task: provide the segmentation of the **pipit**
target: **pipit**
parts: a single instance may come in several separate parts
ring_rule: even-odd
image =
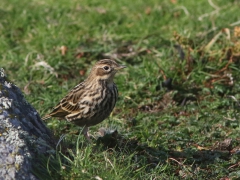
[[[90,141],[90,137],[88,131],[90,126],[96,125],[101,122],[109,116],[113,109],[117,100],[118,96],[118,92],[116,84],[113,81],[113,79],[118,70],[125,68],[127,66],[120,65],[114,61],[108,59],[104,59],[97,62],[93,67],[89,75],[86,80],[74,87],[53,109],[52,112],[48,114],[41,119],[45,120],[53,117],[57,117],[61,119],[64,119],[75,124],[79,126],[84,126],[83,133],[86,138]]]

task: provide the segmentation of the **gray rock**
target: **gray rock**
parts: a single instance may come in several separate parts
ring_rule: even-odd
[[[38,180],[32,173],[33,167],[38,167],[35,165],[39,162],[36,157],[39,155],[43,155],[47,153],[53,152],[53,148],[50,146],[54,145],[50,131],[45,125],[37,112],[24,98],[19,88],[14,85],[7,80],[3,69],[0,67],[0,180],[11,180],[15,179],[20,180]]]

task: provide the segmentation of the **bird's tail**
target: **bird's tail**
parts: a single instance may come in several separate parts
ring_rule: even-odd
[[[44,121],[52,117],[48,114],[46,115],[41,119]]]

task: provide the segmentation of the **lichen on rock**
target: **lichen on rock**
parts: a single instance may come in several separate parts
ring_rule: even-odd
[[[32,174],[32,167],[38,163],[36,156],[44,154],[53,151],[52,145],[53,145],[52,137],[49,129],[45,125],[37,112],[25,99],[19,88],[7,80],[3,68],[0,68],[0,180],[5,179],[17,179],[34,180],[38,179]]]

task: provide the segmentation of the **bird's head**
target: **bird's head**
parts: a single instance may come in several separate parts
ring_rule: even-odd
[[[113,60],[108,59],[104,59],[99,61],[98,61],[93,67],[90,73],[89,77],[94,78],[96,80],[104,80],[110,82],[112,82],[115,74],[121,69],[125,68],[127,66],[120,65]]]

